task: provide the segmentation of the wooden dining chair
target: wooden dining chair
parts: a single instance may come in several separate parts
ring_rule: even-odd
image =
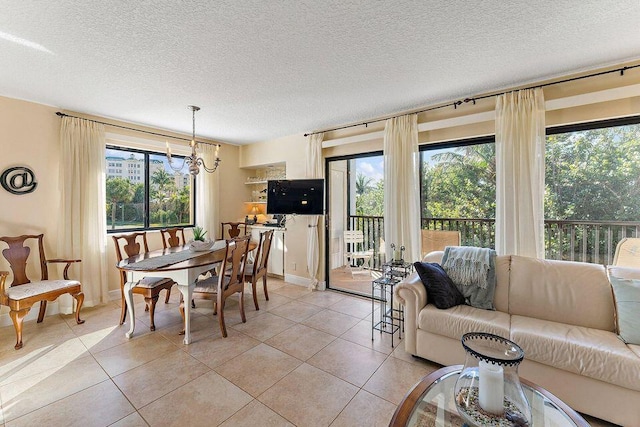
[[[225,227],[229,226],[228,233],[228,238],[232,239],[237,237],[247,235],[247,224],[244,222],[221,222],[221,238],[225,240]]]
[[[244,283],[243,279],[248,252],[250,236],[244,236],[231,239],[226,241],[226,249],[219,275],[213,276],[197,282],[195,286],[194,293],[204,299],[210,299],[214,300],[214,310],[213,314],[218,316],[219,325],[223,337],[227,337],[227,332],[224,317],[224,311],[225,301],[234,294],[239,294],[239,305],[242,322],[246,324],[246,319],[244,309]],[[184,301],[180,306],[180,311],[184,321]]]
[[[274,230],[268,230],[260,234],[258,247],[257,248],[253,262],[246,261],[244,281],[251,283],[255,309],[259,311],[259,308],[256,289],[258,280],[262,278],[264,292],[266,300],[269,300],[267,289],[267,268],[268,262]]]
[[[22,348],[23,344],[22,337],[23,321],[34,303],[40,302],[40,308],[37,323],[42,323],[46,312],[47,301],[53,301],[61,295],[68,293],[76,300],[76,320],[77,324],[85,323],[80,318],[80,311],[84,300],[84,296],[80,282],[76,280],[70,280],[68,276],[68,270],[71,264],[80,262],[80,260],[52,259],[47,259],[44,251],[43,234],[37,235],[23,235],[16,237],[0,237],[0,241],[4,242],[9,246],[1,252],[8,262],[13,273],[12,283],[6,288],[5,283],[10,273],[6,271],[0,271],[0,305],[8,306],[10,310],[9,315],[13,323],[16,334],[16,350]],[[30,243],[36,241],[39,255],[40,281],[32,281],[27,277],[26,268],[31,249],[28,244],[24,245],[26,241]],[[64,263],[63,280],[50,280],[48,273],[48,265],[52,263]]]
[[[186,244],[185,236],[184,232],[184,228],[178,227],[169,228],[161,229],[160,231],[163,245],[163,249],[182,246]]]
[[[139,294],[144,297],[146,304],[145,311],[149,311],[150,319],[150,330],[155,331],[154,315],[156,303],[162,290],[166,290],[165,303],[169,303],[171,288],[175,283],[172,279],[161,277],[144,277],[136,283],[132,290],[133,294]],[[114,243],[118,263],[123,260],[122,249],[128,258],[141,254],[141,245],[139,241],[142,241],[144,252],[149,252],[146,234],[146,232],[137,232],[135,233],[116,236],[112,236]],[[127,305],[124,296],[124,289],[127,282],[127,274],[125,270],[120,270],[121,286],[121,298],[122,302],[120,326],[126,321]]]

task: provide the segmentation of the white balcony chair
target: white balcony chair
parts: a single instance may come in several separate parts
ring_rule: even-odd
[[[614,266],[629,267],[640,267],[640,238],[623,238],[617,245],[614,257],[613,264]]]
[[[371,274],[371,260],[373,256],[373,250],[362,250],[364,242],[364,236],[362,230],[345,230],[343,236],[345,248],[344,255],[344,262],[350,270],[352,274]],[[357,267],[359,258],[364,261],[361,267]],[[352,268],[351,263],[355,262],[357,268]]]

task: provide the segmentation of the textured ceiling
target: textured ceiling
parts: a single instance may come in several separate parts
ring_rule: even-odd
[[[231,143],[248,143],[350,123],[609,64],[640,58],[640,0],[497,0],[471,1],[255,0],[140,0],[76,1],[0,0],[0,95],[52,105],[60,108],[190,133],[192,119],[186,106],[192,103],[203,108],[196,116],[196,134]]]

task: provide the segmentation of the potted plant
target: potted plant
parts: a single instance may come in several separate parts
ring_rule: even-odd
[[[205,238],[206,232],[201,226],[196,226],[193,230],[193,240],[190,244],[190,248],[195,251],[203,251],[211,249],[212,242],[206,239]]]

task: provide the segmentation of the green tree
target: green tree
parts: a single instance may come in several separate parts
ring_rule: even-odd
[[[356,196],[356,215],[369,216],[383,216],[384,212],[384,184],[383,180],[379,180],[374,184],[369,186],[369,187],[363,194]]]
[[[116,217],[116,211],[118,203],[129,203],[133,197],[133,190],[129,180],[117,177],[115,178],[110,178],[106,180],[106,199],[111,205],[111,225],[112,229],[115,229]]]
[[[429,161],[423,161],[422,190],[422,217],[452,218],[495,218],[495,145],[491,143],[458,147],[443,153],[434,154]]]
[[[639,221],[640,214],[640,126],[632,125],[552,135],[547,138],[545,178],[546,182],[545,205],[545,219],[555,219],[606,221]]]
[[[372,178],[368,177],[361,173],[357,173],[356,182],[355,181],[356,191],[356,196],[360,196],[362,195],[368,190],[372,187],[372,182],[373,182]]]

